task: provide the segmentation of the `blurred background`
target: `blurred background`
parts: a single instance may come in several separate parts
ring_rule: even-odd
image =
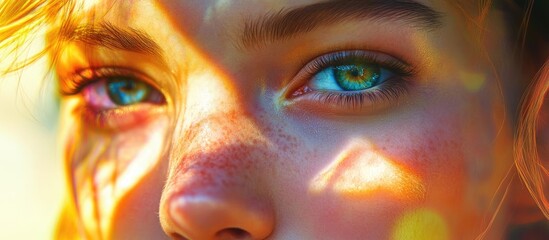
[[[45,61],[40,61],[23,71],[0,77],[0,186],[2,193],[0,200],[0,239],[51,239],[57,216],[61,208],[65,188],[63,166],[57,146],[58,112],[58,103],[53,78],[48,76]],[[10,63],[10,59],[1,59],[0,64]],[[35,47],[40,47],[41,43],[34,43]]]

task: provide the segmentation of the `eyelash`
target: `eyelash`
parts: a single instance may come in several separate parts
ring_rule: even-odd
[[[291,91],[291,98],[297,98],[306,95],[312,100],[323,104],[334,105],[340,107],[348,107],[352,109],[359,109],[368,104],[373,105],[379,102],[386,101],[395,101],[402,95],[407,93],[411,83],[409,79],[415,75],[415,71],[410,65],[385,54],[373,52],[357,50],[351,51],[341,51],[320,56],[308,63],[304,68],[302,73],[298,74],[298,81],[305,84],[301,84],[297,90]],[[358,91],[335,91],[304,89],[314,76],[327,68],[337,66],[357,63],[358,62],[373,64],[390,71],[396,75],[369,89]]]
[[[359,109],[368,103],[373,105],[381,101],[394,101],[400,96],[407,93],[410,86],[409,78],[415,75],[414,69],[408,64],[387,55],[379,53],[357,50],[351,51],[341,51],[320,56],[304,66],[303,73],[297,75],[299,79],[304,79],[308,82],[317,74],[327,68],[331,67],[359,62],[378,65],[379,67],[387,69],[396,75],[386,80],[377,86],[367,89],[359,91],[331,91],[323,90],[319,91],[307,90],[303,90],[304,85],[299,89],[292,91],[290,98],[297,98],[304,95],[309,95],[309,98],[320,103],[355,109]],[[133,79],[137,81],[142,81],[143,77],[128,69],[111,67],[104,67],[95,69],[86,69],[77,73],[67,81],[63,81],[60,87],[62,95],[68,96],[78,94],[87,86],[102,79],[106,79],[114,77],[125,77]]]
[[[152,86],[154,89],[159,89],[147,81],[142,80],[144,77],[134,71],[128,69],[116,67],[102,67],[100,68],[93,68],[82,70],[76,73],[66,81],[62,81],[60,86],[61,94],[67,96],[75,95],[80,93],[82,89],[91,84],[98,81],[115,77],[123,77],[133,79],[137,81],[142,81]]]

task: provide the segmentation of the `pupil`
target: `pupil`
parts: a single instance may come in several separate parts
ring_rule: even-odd
[[[126,91],[131,91],[135,89],[135,83],[134,83],[131,81],[126,80],[125,82],[124,80],[124,86],[121,87],[121,90]]]
[[[350,71],[351,71],[351,75],[354,77],[360,77],[362,74],[357,67],[353,67]]]

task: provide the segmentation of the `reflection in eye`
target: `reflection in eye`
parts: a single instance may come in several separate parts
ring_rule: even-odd
[[[406,63],[386,54],[359,50],[345,51],[328,54],[318,57],[305,66],[298,78],[306,79],[306,83],[292,93],[292,97],[298,97],[310,95],[308,98],[323,103],[336,106],[344,106],[359,107],[366,103],[372,104],[382,100],[394,100],[407,91],[409,81],[406,79],[412,76],[414,72],[411,66]]]

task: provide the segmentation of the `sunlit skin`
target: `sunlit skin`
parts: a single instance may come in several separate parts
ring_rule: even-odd
[[[158,1],[136,0],[132,1],[99,1],[76,21],[79,25],[108,23],[124,30],[135,29],[148,36],[159,45],[159,54],[102,46],[76,39],[67,41],[56,67],[64,94],[62,104],[66,164],[75,204],[79,210],[82,226],[89,238],[118,239],[240,239],[389,239],[418,239],[425,234],[423,230],[433,222],[437,232],[451,239],[473,239],[488,229],[486,239],[502,239],[506,230],[507,202],[501,198],[503,189],[498,189],[512,165],[512,108],[518,89],[513,85],[519,69],[507,49],[504,24],[500,14],[493,12],[488,18],[487,55],[456,9],[442,1],[417,1],[441,13],[441,25],[428,30],[402,19],[364,18],[332,22],[293,36],[257,45],[241,43],[240,37],[246,21],[277,12],[322,2],[315,0],[242,1],[220,0]],[[359,104],[348,101],[331,102],[317,97],[333,83],[310,83],[312,77],[304,70],[310,62],[324,55],[344,51],[357,51],[392,61],[405,62],[414,70],[399,82],[389,78],[372,83],[398,87],[396,97],[366,98]],[[85,84],[75,91],[69,87],[76,74],[84,69],[118,69],[162,95],[164,100],[146,99],[125,105],[112,104],[111,99],[92,99],[88,96],[108,96],[103,88],[108,77],[96,78],[102,84]],[[386,74],[389,70],[368,69],[367,74],[345,73],[357,79]],[[487,57],[499,59],[494,65]],[[354,61],[339,64],[350,66]]]
[[[395,165],[395,162],[384,158],[377,153],[376,149],[371,148],[370,143],[363,141],[357,140],[351,142],[345,147],[346,151],[342,152],[328,167],[323,170],[312,180],[310,188],[312,193],[321,194],[325,194],[325,191],[332,191],[339,196],[352,197],[359,199],[374,195],[376,195],[371,193],[380,193],[389,194],[396,198],[407,198],[408,201],[413,201],[409,198],[423,199],[424,185],[413,173],[399,166]]]

